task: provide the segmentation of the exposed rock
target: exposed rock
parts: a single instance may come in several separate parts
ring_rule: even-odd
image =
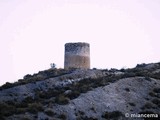
[[[11,85],[14,87],[2,87],[0,91],[0,119],[11,120],[20,120],[24,119],[39,120],[66,120],[103,120],[107,119],[116,120],[132,120],[134,119],[143,120],[144,117],[139,117],[131,118],[131,114],[135,114],[138,115],[142,113],[145,114],[153,114],[158,115],[154,117],[160,117],[159,110],[160,112],[160,63],[151,64],[146,64],[138,65],[136,68],[123,70],[124,71],[118,70],[97,70],[99,69],[90,70],[78,69],[63,75],[48,78],[44,80],[38,80],[33,82],[29,82],[23,85],[19,84]],[[41,71],[37,76],[41,76],[42,79],[44,74],[46,78],[45,72]],[[29,78],[36,77],[30,75]],[[124,116],[127,114],[129,117]]]
[[[95,78],[102,77],[104,75],[102,71],[96,70],[85,70],[81,69],[83,70],[77,70],[70,74],[59,76],[61,77],[50,78],[44,81],[39,81],[35,83],[31,83],[14,87],[13,88],[5,89],[0,92],[0,102],[5,101],[13,100],[20,101],[24,100],[24,98],[29,97],[29,96],[34,97],[35,91],[37,90],[46,91],[51,88],[59,88],[67,86],[68,84],[72,84],[77,82],[83,79],[88,78]]]
[[[147,102],[152,100],[154,98],[148,94],[153,91],[153,87],[154,88],[160,87],[160,81],[153,79],[151,81],[147,81],[145,78],[141,77],[133,77],[135,78],[130,78],[122,79],[116,82],[106,86],[97,88],[84,94],[82,94],[77,98],[73,100],[72,99],[68,105],[59,105],[53,106],[53,110],[59,114],[63,113],[66,114],[67,118],[70,119],[75,119],[78,117],[75,113],[79,111],[83,112],[86,114],[83,116],[87,116],[88,118],[93,117],[98,119],[102,119],[102,114],[106,111],[110,112],[115,111],[120,111],[124,116],[126,112],[130,114],[135,113],[139,113],[143,111],[141,108],[143,108]],[[157,109],[152,108],[148,110],[151,110],[155,112],[153,113],[159,113],[160,109],[160,107],[156,108],[157,106],[152,103],[151,102],[152,107],[154,107]]]

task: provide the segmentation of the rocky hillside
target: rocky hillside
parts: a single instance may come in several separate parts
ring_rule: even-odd
[[[24,79],[21,79],[14,83],[7,83],[0,87],[0,120],[104,120],[106,119],[111,120],[128,120],[137,119],[141,120],[146,119],[159,119],[160,115],[160,63],[153,63],[149,64],[138,64],[135,68],[129,69],[120,69],[122,70],[112,69],[108,70],[106,69],[102,70],[94,69],[87,70],[77,69],[51,69],[43,71],[33,75],[29,75],[24,76]],[[144,116],[137,116],[140,115],[145,115],[147,114],[151,115],[154,114],[151,118]],[[132,116],[133,113],[136,116]]]

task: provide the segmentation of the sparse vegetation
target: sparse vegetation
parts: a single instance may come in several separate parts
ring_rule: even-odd
[[[111,112],[106,111],[102,116],[102,118],[111,119],[117,119],[122,116],[124,115],[119,111],[115,111]]]
[[[154,108],[153,104],[150,102],[148,102],[146,103],[145,104],[141,109],[143,109],[141,110],[148,109]]]
[[[157,73],[152,72],[158,67],[150,69],[146,68],[146,64],[142,64],[144,65],[137,65],[136,68],[130,69],[123,69],[119,70],[115,69],[107,70],[101,70],[105,72],[109,72],[109,73],[102,77],[94,78],[86,78],[72,84],[69,84],[65,86],[61,87],[55,87],[47,89],[45,91],[38,88],[34,90],[35,95],[34,96],[30,96],[27,94],[23,94],[26,98],[21,102],[14,101],[9,101],[2,103],[0,103],[0,119],[2,120],[9,116],[13,115],[22,114],[26,113],[36,114],[41,111],[44,111],[45,114],[51,117],[55,115],[55,113],[50,109],[48,109],[44,108],[44,105],[49,104],[50,101],[52,101],[52,104],[67,105],[70,101],[70,100],[74,99],[80,96],[82,94],[80,93],[85,93],[93,89],[98,87],[102,87],[114,82],[122,78],[139,76],[143,76],[148,81],[152,81],[152,78],[160,79],[160,73],[155,72]],[[24,78],[19,80],[18,82],[12,83],[8,83],[8,82],[4,85],[0,87],[0,90],[6,89],[20,85],[26,84],[29,83],[35,83],[38,81],[44,80],[50,78],[55,77],[70,73],[74,70],[72,69],[67,69],[69,70],[62,69],[58,69],[54,68],[54,69],[45,70],[33,75],[28,74],[24,76]],[[160,99],[159,101],[160,95],[160,88],[155,87],[157,88],[153,88],[153,90],[149,92],[147,98],[145,99],[149,101],[141,108],[142,110],[155,109],[156,106],[160,107]],[[111,112],[105,112],[102,116],[103,118],[110,119],[117,119],[124,115],[119,111],[115,111]],[[92,117],[87,117],[83,111],[79,111],[77,114],[77,119],[95,120],[98,118]],[[75,79],[71,76],[67,77],[65,76],[61,76],[61,81],[68,79]],[[67,119],[66,114],[62,114],[58,116],[61,119]],[[129,92],[132,90],[129,86],[123,89],[127,92]],[[136,104],[132,102],[130,102],[128,106],[136,106]],[[93,111],[91,112],[96,112],[95,108],[93,107],[89,109]],[[117,72],[122,72],[125,74],[119,74],[117,75],[112,73],[116,73]],[[9,94],[11,97],[16,95],[17,94],[10,93]],[[159,68],[157,69],[160,69],[160,65],[159,63]],[[70,92],[65,92],[68,91]],[[43,110],[46,109],[45,111]]]
[[[91,107],[91,110],[96,113],[96,111],[95,107]]]
[[[160,93],[160,88],[154,88],[153,91],[155,93]]]
[[[43,80],[54,77],[60,76],[66,74],[70,73],[75,69],[67,69],[69,70],[63,69],[58,69],[54,68],[56,69],[50,69],[43,71],[38,72],[37,74],[31,75],[29,74],[25,75],[23,79],[18,80],[18,82],[12,83],[6,82],[6,84],[2,85],[0,88],[0,90],[6,89],[20,85],[23,85],[28,83],[32,83]]]
[[[46,109],[48,110],[45,110],[45,114],[47,114],[47,115],[52,117],[53,116],[56,114],[50,109]]]
[[[61,120],[66,120],[67,118],[65,114],[61,114],[61,116],[60,114],[58,118],[63,119]]]
[[[55,103],[62,105],[68,104],[69,102],[69,98],[64,96],[65,95],[60,94],[62,95],[57,96],[55,99]]]
[[[59,76],[70,73],[76,69],[59,69],[53,68],[55,69],[50,69],[38,72],[37,74],[31,75],[29,74],[25,75],[23,79],[18,80],[18,82],[12,83],[10,83],[8,82],[0,87],[0,90],[5,89],[6,89],[20,85],[26,84],[29,83],[33,83],[37,81],[44,80],[50,78]],[[149,80],[150,82],[150,78],[160,79],[160,72],[153,72],[154,70],[159,69],[160,69],[160,63],[155,63],[157,64],[153,67],[149,69],[146,66],[148,65],[143,63],[144,64],[136,64],[138,65],[134,68],[130,69],[122,69],[120,70],[112,68],[113,69],[107,70],[108,69],[104,70],[101,71],[104,71],[110,72],[112,73],[117,72],[121,72],[125,73],[116,77],[118,77],[117,79],[129,77],[142,76],[146,78],[146,80]]]
[[[5,103],[0,103],[0,118],[2,118],[10,116],[14,114],[22,114],[26,112],[29,112],[35,114],[38,112],[43,111],[43,105],[40,103],[33,103],[25,102],[27,103],[21,102],[23,103],[16,103],[18,102],[13,103],[12,101],[9,101]]]
[[[132,102],[130,102],[129,105],[132,106],[136,106],[136,104]]]
[[[32,103],[28,104],[28,112],[35,114],[38,112],[43,111],[43,105],[40,103]]]
[[[129,88],[125,88],[125,91],[130,92],[130,89]]]
[[[14,105],[10,105],[5,103],[0,103],[0,114],[1,118],[2,118],[12,115],[14,113],[16,113],[16,107]]]
[[[154,88],[153,91],[149,92],[149,94],[151,97],[155,97],[160,98],[160,88]]]
[[[51,63],[51,65],[50,63],[51,69],[55,69],[56,68],[56,64],[55,63]]]
[[[149,95],[152,97],[156,97],[157,95],[153,92],[149,92]]]
[[[29,116],[24,116],[20,119],[23,120],[31,120]]]
[[[152,101],[152,103],[153,103],[159,107],[160,109],[160,99],[156,98],[155,97]]]

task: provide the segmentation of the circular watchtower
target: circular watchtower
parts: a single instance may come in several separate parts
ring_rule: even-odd
[[[64,68],[80,68],[89,69],[90,67],[90,47],[88,43],[85,43],[79,42],[77,43],[66,43],[65,46],[65,55]]]

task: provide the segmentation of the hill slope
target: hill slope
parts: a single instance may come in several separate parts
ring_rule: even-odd
[[[74,70],[52,69],[44,71],[40,71],[38,74],[30,75],[26,75],[23,80],[19,80],[18,82],[14,83],[7,83],[0,87],[0,120],[6,119],[10,120],[14,119],[19,120],[51,120],[55,119],[82,120],[116,119],[134,119],[130,117],[125,117],[125,114],[128,113],[127,115],[144,113],[150,113],[158,115],[160,110],[160,63],[151,64],[144,64],[138,65],[132,69],[124,69],[118,70],[114,69],[108,70]]]

